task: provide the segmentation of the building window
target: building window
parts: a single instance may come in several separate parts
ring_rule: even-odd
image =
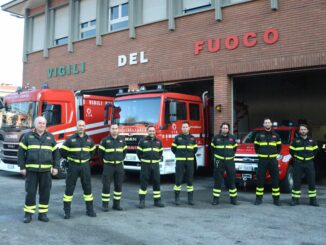
[[[61,8],[59,8],[55,10],[55,14],[54,33],[54,45],[60,45],[67,44],[68,42],[68,18],[69,10],[67,6]]]
[[[115,1],[110,1],[109,12],[109,32],[115,31],[128,28],[128,24],[129,8],[128,1],[124,0],[125,1],[119,0],[113,0]]]
[[[45,15],[44,14],[37,16],[33,17],[33,25],[32,44],[32,51],[35,51],[42,50],[44,46],[45,27]]]
[[[199,104],[194,104],[190,103],[189,105],[190,119],[190,120],[195,121],[199,121],[200,119],[200,115]]]
[[[222,0],[222,6],[225,6],[237,4],[250,1],[252,0]]]
[[[143,23],[148,23],[165,19],[167,18],[167,0],[154,0],[156,1],[150,0],[143,0],[143,16],[142,14],[143,19]]]
[[[212,7],[211,0],[183,0],[183,10],[185,14],[195,13],[198,12],[209,9]]]
[[[94,0],[81,0],[80,5],[80,38],[83,39],[91,37],[94,37],[96,34],[96,1]]]

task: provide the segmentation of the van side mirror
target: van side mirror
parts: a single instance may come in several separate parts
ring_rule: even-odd
[[[177,102],[175,101],[171,101],[169,104],[169,110],[170,122],[174,122],[177,121]]]

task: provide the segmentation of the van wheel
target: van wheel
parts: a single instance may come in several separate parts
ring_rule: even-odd
[[[285,193],[291,193],[293,186],[293,166],[291,165],[289,165],[287,171],[286,175],[283,181],[281,181],[280,186],[282,192]]]
[[[63,159],[61,159],[60,162],[58,172],[58,174],[52,178],[59,179],[65,179],[67,174],[67,167],[68,165],[67,160]]]

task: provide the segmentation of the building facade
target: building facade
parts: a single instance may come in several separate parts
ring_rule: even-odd
[[[288,97],[294,104],[287,109],[293,111],[291,120],[296,120],[301,117],[307,118],[319,129],[321,138],[326,137],[326,124],[324,118],[308,115],[311,108],[303,109],[302,101],[310,102],[314,93],[318,98],[311,107],[321,104],[325,87],[326,53],[326,2],[321,0],[146,0],[29,0],[25,1],[15,0],[2,6],[3,10],[25,17],[23,84],[28,83],[32,86],[39,87],[45,82],[52,88],[66,88],[76,90],[87,90],[102,91],[123,88],[135,89],[142,85],[165,84],[181,84],[185,94],[193,84],[206,86],[214,98],[214,106],[220,106],[220,111],[214,110],[215,133],[223,120],[239,125],[240,115],[248,105],[252,105],[243,117],[251,116],[250,122],[241,122],[244,131],[257,125],[267,108],[273,108],[270,114],[279,120],[285,119],[284,98]],[[257,108],[268,94],[278,94],[277,90],[282,92],[277,97],[273,97],[273,106],[264,101],[264,109]],[[297,97],[298,93],[304,92],[304,88],[300,88],[301,84],[314,87],[309,96]],[[294,85],[294,93],[287,94]],[[262,96],[261,102],[253,100]],[[296,105],[301,108],[296,115]],[[261,84],[268,81],[268,87]],[[240,103],[240,109],[235,109]],[[296,80],[301,83],[295,85]]]

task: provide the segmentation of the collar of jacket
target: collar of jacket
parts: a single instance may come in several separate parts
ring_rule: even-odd
[[[109,139],[112,140],[120,140],[121,138],[119,134],[117,137],[118,138],[115,138],[111,135],[109,135]]]
[[[156,136],[152,137],[151,138],[148,134],[145,138],[147,140],[156,140],[157,139]]]
[[[38,134],[35,128],[32,130],[32,132],[33,134],[38,137],[43,137],[45,134],[46,136],[50,134],[49,133],[46,129],[42,135],[40,135]]]
[[[80,137],[78,133],[74,133],[73,136],[74,138],[78,138],[85,139],[86,137],[86,139],[89,137],[85,132],[83,137]]]

